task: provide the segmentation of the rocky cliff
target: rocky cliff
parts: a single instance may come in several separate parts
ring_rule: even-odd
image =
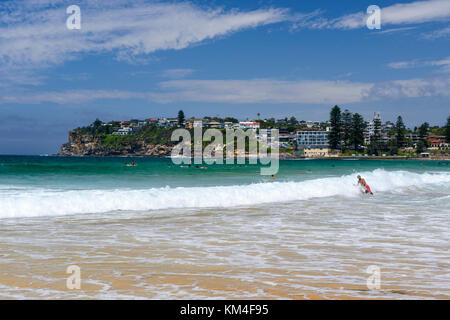
[[[160,157],[169,156],[172,149],[172,147],[164,144],[151,144],[147,143],[143,140],[137,140],[132,143],[124,141],[118,146],[106,146],[102,145],[100,138],[91,134],[81,134],[76,131],[71,131],[69,134],[69,142],[63,145],[58,155],[63,156],[139,156]]]

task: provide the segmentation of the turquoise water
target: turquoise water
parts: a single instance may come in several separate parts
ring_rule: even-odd
[[[59,189],[106,189],[129,188],[186,187],[240,185],[270,181],[269,177],[260,176],[260,165],[228,165],[224,164],[204,165],[206,169],[197,168],[194,164],[190,167],[183,165],[174,165],[170,159],[140,158],[85,158],[14,156],[0,156],[0,186],[5,187],[11,186],[52,188]],[[450,172],[450,161],[442,161],[342,160],[281,160],[276,178],[278,182],[297,181],[346,175],[378,169],[389,171],[405,171],[417,173]],[[123,164],[135,161],[138,167],[127,167]]]
[[[447,191],[450,174],[449,162],[441,161],[320,160],[280,161],[279,170],[274,179],[269,176],[260,176],[260,166],[248,164],[176,165],[169,159],[139,158],[83,158],[2,156],[0,160],[0,204],[3,209],[0,218],[19,217],[53,216],[71,214],[104,213],[127,210],[132,211],[139,211],[174,208],[226,207],[248,205],[258,205],[262,203],[278,203],[340,196],[353,198],[361,194],[355,185],[357,174],[361,174],[375,193],[406,191],[405,195],[414,188],[436,188],[436,192]],[[126,162],[136,161],[137,166],[125,166]]]
[[[258,165],[211,165],[184,167],[175,165],[168,159],[134,158],[76,158],[0,156],[0,297],[30,298],[284,298],[313,295],[322,297],[393,298],[450,298],[450,219],[450,162],[439,161],[343,160],[314,160],[280,161],[280,169],[274,180],[262,175]],[[64,289],[65,269],[72,264],[81,265],[86,284],[97,285],[102,289],[71,291]],[[379,266],[382,271],[382,288],[377,290],[367,290],[367,266]],[[364,176],[375,196],[364,195],[356,184],[357,174]],[[114,284],[116,279],[123,280],[124,274],[131,284],[126,290]],[[138,163],[138,167],[124,167],[131,159]]]

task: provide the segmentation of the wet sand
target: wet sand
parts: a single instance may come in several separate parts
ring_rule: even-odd
[[[154,213],[131,215],[116,213],[113,219],[95,215],[26,219],[20,221],[8,220],[0,227],[0,298],[7,299],[219,299],[403,299],[409,298],[450,299],[448,275],[449,266],[448,251],[432,241],[384,235],[381,225],[386,229],[388,221],[379,218],[377,233],[367,234],[369,230],[355,230],[356,225],[350,223],[352,216],[344,217],[342,225],[329,221],[331,216],[322,213],[323,221],[306,214],[308,206],[315,207],[318,203],[310,202],[295,214],[285,215],[293,210],[291,204],[280,204],[275,207],[236,209],[160,211],[158,215]],[[370,265],[381,266],[381,286],[379,290],[368,290],[366,269]],[[81,290],[66,288],[67,269],[72,264],[81,268]],[[409,228],[418,227],[410,221]],[[404,231],[402,226],[390,221]],[[355,238],[356,233],[364,238]]]

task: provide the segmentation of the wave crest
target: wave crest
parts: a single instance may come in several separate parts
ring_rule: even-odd
[[[275,202],[299,201],[308,199],[338,196],[347,197],[356,197],[360,195],[360,191],[356,186],[356,175],[360,174],[364,177],[375,193],[381,192],[398,191],[411,186],[419,187],[432,184],[441,184],[447,187],[450,180],[450,172],[421,174],[404,171],[386,171],[379,168],[371,172],[364,172],[338,177],[321,178],[295,182],[276,182],[229,186],[201,187],[154,188],[142,190],[75,190],[65,191],[45,190],[23,190],[13,193],[0,189],[0,218],[17,217],[28,217],[110,212],[119,210],[134,211],[139,211],[176,208],[195,208],[244,206]]]

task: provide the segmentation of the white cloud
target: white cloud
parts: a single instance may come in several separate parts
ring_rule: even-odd
[[[363,83],[359,83],[344,81],[284,81],[268,79],[254,79],[252,80],[178,80],[162,82],[160,86],[163,92],[154,94],[153,99],[162,102],[189,101],[204,102],[237,103],[315,103],[319,104],[340,103],[348,103],[362,100],[361,92],[365,89],[369,89],[370,85]]]
[[[439,60],[433,60],[425,61],[415,60],[407,61],[393,62],[388,64],[389,67],[395,69],[402,69],[418,67],[438,67],[438,71],[444,73],[450,73],[450,57],[447,57],[447,58]]]
[[[81,0],[77,2],[81,9],[81,30],[67,30],[65,23],[68,16],[65,11],[68,2],[61,0],[28,0],[24,1],[8,1],[0,3],[0,64],[11,67],[42,67],[61,63],[78,57],[83,54],[101,54],[106,52],[113,53],[118,60],[143,62],[150,54],[160,50],[178,50],[213,39],[246,29],[286,21],[293,23],[293,28],[307,27],[320,29],[325,28],[351,29],[365,26],[365,12],[350,14],[331,20],[321,17],[322,11],[318,10],[311,13],[292,13],[286,9],[271,8],[248,11],[215,9],[200,7],[188,2],[161,3],[138,0],[131,2],[124,0],[103,1]],[[429,0],[389,6],[382,9],[382,25],[419,23],[431,21],[447,21],[450,17],[450,0]],[[440,34],[448,32],[445,28]]]
[[[120,59],[131,59],[161,50],[179,50],[204,41],[243,30],[286,20],[286,10],[269,8],[244,12],[237,10],[208,9],[189,3],[150,3],[143,1],[94,1],[82,0],[77,3],[81,9],[81,30],[67,30],[65,22],[68,16],[65,12],[67,1],[35,1],[11,2],[0,4],[0,64],[15,66],[33,65],[40,66],[58,64],[86,53],[99,53],[112,52]]]
[[[392,25],[415,24],[436,21],[448,21],[450,18],[450,0],[429,0],[427,1],[417,1],[409,3],[401,3],[392,5],[387,7],[381,8],[381,21],[382,27],[385,25]],[[315,28],[350,29],[362,28],[366,26],[366,18],[367,16],[365,12],[360,12],[342,16],[338,18],[329,20],[320,19],[314,24],[309,27]]]
[[[411,60],[413,61],[406,61],[392,62],[388,64],[388,68],[389,67],[393,69],[402,69],[411,68],[417,65],[419,61],[415,60]]]
[[[426,62],[433,66],[437,66],[441,67],[441,71],[444,72],[450,72],[450,57],[448,57],[445,59],[432,61]]]
[[[366,93],[368,98],[375,100],[388,98],[389,99],[416,98],[421,97],[443,96],[450,97],[450,78],[435,78],[433,79],[419,79],[399,80],[377,83]]]
[[[294,103],[299,104],[343,104],[386,99],[396,99],[439,96],[450,96],[450,78],[441,78],[399,80],[375,83],[370,83],[343,81],[285,81],[269,79],[235,80],[173,80],[160,83],[158,91],[138,92],[115,90],[78,90],[58,92],[49,92],[34,94],[25,94],[7,95],[0,98],[0,103],[34,104],[45,103],[54,103],[64,105],[85,103],[100,99],[118,99],[122,100],[137,99],[147,100],[159,103],[186,102],[220,103],[237,104],[257,104],[261,103],[278,104]]]
[[[79,104],[101,99],[114,99],[118,100],[139,99],[147,99],[148,95],[144,93],[116,90],[68,90],[70,91],[52,92],[44,92],[36,94],[28,94],[5,95],[0,98],[0,102],[5,103],[31,104],[52,103],[64,105],[67,104]]]
[[[448,36],[450,35],[450,27],[448,27],[441,29],[437,30],[427,33],[422,34],[423,37],[427,39],[435,39]]]
[[[417,27],[398,27],[400,28],[395,28],[387,29],[374,33],[376,34],[387,34],[398,33],[411,30],[417,29]]]
[[[189,75],[195,72],[195,70],[186,68],[182,69],[168,69],[163,71],[162,76],[166,78],[170,78],[175,79],[184,78]]]

